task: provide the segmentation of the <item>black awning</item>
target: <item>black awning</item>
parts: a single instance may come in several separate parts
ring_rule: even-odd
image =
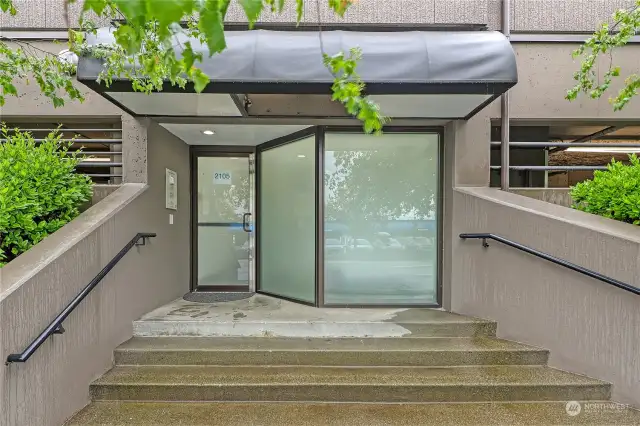
[[[459,118],[469,116],[517,83],[517,69],[514,53],[509,42],[501,33],[486,31],[463,31],[457,32],[425,31],[369,32],[343,31],[326,31],[322,32],[253,30],[253,31],[227,31],[227,50],[208,58],[208,49],[196,40],[190,40],[194,50],[201,51],[205,58],[200,66],[212,80],[203,94],[284,95],[329,95],[333,77],[322,63],[322,48],[328,55],[358,47],[364,52],[357,71],[367,85],[367,94],[379,95],[384,107],[384,95],[393,95],[395,104],[401,98],[397,95],[412,95],[411,109],[421,108],[422,103],[415,97],[421,95],[437,95],[431,101],[442,103],[445,95],[463,96],[470,95],[463,103],[447,97],[450,105],[443,108],[452,112],[444,118]],[[157,115],[140,110],[140,100],[133,102],[135,109],[126,103],[141,94],[126,95],[132,91],[130,81],[116,80],[109,88],[97,85],[96,81],[103,67],[102,61],[91,58],[80,58],[77,79],[137,114]],[[90,44],[113,43],[112,29],[104,28],[88,40]],[[167,84],[164,92],[183,95],[193,93],[193,87],[189,86],[184,90]],[[175,47],[178,52],[187,40],[185,35],[175,40]],[[193,110],[194,114],[201,115],[200,111]],[[183,110],[177,116],[188,112]],[[421,113],[415,116],[429,116]]]

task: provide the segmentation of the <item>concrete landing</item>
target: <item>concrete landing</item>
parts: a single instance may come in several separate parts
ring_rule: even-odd
[[[576,415],[568,415],[566,402],[534,403],[414,404],[289,403],[184,403],[96,402],[86,408],[66,425],[71,426],[168,426],[181,425],[198,426],[213,425],[294,426],[315,426],[319,425],[334,426],[415,426],[419,425],[456,426],[547,426],[574,425],[627,426],[640,425],[640,412],[606,402],[592,410],[588,404],[581,404],[581,411]]]
[[[147,314],[134,323],[134,336],[145,337],[177,336],[278,337],[375,337],[379,338],[408,336],[419,337],[468,337],[480,335],[494,335],[496,327],[494,322],[465,317],[434,309],[384,309],[316,308],[257,294],[250,298],[236,301],[212,303],[195,303],[179,299]]]

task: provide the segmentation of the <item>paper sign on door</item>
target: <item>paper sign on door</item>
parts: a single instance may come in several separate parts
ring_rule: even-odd
[[[213,183],[216,185],[231,185],[232,183],[232,176],[231,172],[225,171],[221,171],[223,172],[214,172],[214,178]]]

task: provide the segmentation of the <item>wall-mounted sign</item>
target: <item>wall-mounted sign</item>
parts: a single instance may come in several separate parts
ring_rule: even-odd
[[[219,172],[214,172],[214,177],[213,181],[214,185],[231,185],[232,183],[232,176],[231,172],[227,171],[217,171]]]

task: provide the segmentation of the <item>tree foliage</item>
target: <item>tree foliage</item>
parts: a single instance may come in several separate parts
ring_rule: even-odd
[[[70,143],[63,142],[59,133],[51,133],[43,142],[36,142],[30,133],[1,127],[0,135],[5,141],[0,144],[0,267],[27,250],[76,217],[82,204],[90,199],[92,192],[92,182],[87,176],[74,173],[74,169],[83,158],[77,151],[69,152]]]
[[[613,160],[608,166],[608,171],[595,171],[593,179],[582,182],[573,187],[571,193],[574,203],[573,207],[579,210],[636,225],[640,225],[640,160],[634,153],[630,158],[630,165]]]
[[[183,88],[190,82],[199,94],[211,81],[198,65],[203,61],[203,54],[195,51],[189,39],[196,39],[207,46],[209,57],[226,50],[224,22],[231,1],[237,1],[244,11],[251,28],[264,12],[281,13],[288,1],[295,1],[298,23],[303,18],[304,0],[85,0],[79,23],[69,23],[69,49],[80,56],[91,55],[105,61],[105,67],[98,80],[108,86],[117,78],[126,78],[132,81],[133,90],[145,93],[161,91],[165,82]],[[72,86],[72,66],[51,56],[34,55],[25,42],[17,48],[13,48],[0,38],[0,56],[4,58],[0,66],[0,105],[5,102],[5,95],[17,95],[15,81],[33,73],[45,96],[51,98],[55,106],[62,106],[65,100],[82,100],[82,94]],[[321,59],[334,76],[333,99],[342,103],[348,112],[362,121],[366,132],[380,132],[386,120],[376,105],[365,94],[365,86],[357,72],[357,62],[362,53],[356,48],[347,56],[343,51],[331,56],[325,53]],[[112,45],[89,46],[85,41],[87,33],[95,33],[97,27],[95,19],[89,19],[91,13],[99,19],[110,19],[116,27],[114,33],[116,43]],[[355,0],[325,0],[337,15],[342,16]],[[0,0],[0,11],[14,15],[16,10],[11,0]],[[174,44],[178,38],[186,40],[177,51]],[[60,0],[65,7],[78,0]]]
[[[603,23],[595,33],[587,39],[585,43],[573,53],[574,58],[581,58],[580,68],[574,75],[576,85],[567,92],[566,99],[575,100],[582,92],[594,99],[600,98],[609,90],[614,79],[621,76],[621,68],[614,63],[613,56],[614,51],[626,45],[640,29],[640,0],[636,0],[636,4],[634,8],[617,10],[613,15],[613,24]],[[640,87],[640,75],[633,73],[625,77],[624,86],[616,95],[611,97],[610,101],[615,111],[623,109],[635,95]],[[598,71],[598,66],[601,59],[607,60],[609,65],[606,71],[601,77]]]

